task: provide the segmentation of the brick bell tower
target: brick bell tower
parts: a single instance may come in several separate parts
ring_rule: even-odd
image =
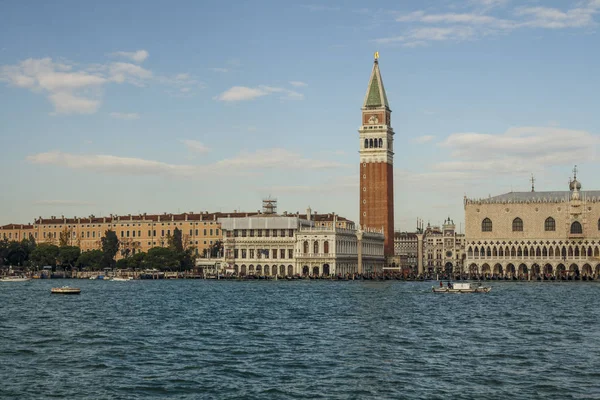
[[[394,132],[391,126],[391,114],[378,63],[378,53],[375,53],[374,63],[362,109],[362,125],[359,130],[360,147],[360,225],[364,228],[383,229],[385,237],[384,248],[385,256],[394,256],[394,203],[393,180],[393,140]]]

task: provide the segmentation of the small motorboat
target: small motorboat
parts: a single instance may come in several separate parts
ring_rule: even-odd
[[[474,286],[470,283],[455,283],[448,286],[436,287],[432,287],[432,291],[435,293],[488,293],[491,289],[491,287],[485,286],[480,285]]]
[[[7,276],[0,278],[0,281],[3,282],[27,282],[31,280],[31,278],[19,276]]]
[[[133,280],[133,277],[114,277],[110,280],[115,281],[129,281]]]
[[[80,288],[73,288],[69,286],[62,286],[64,287],[54,288],[51,289],[51,293],[56,294],[80,294],[81,290]]]

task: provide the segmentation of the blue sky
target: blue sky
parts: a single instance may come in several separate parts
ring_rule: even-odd
[[[262,197],[277,197],[280,211],[304,211],[308,205],[318,212],[334,212],[358,221],[358,132],[361,108],[371,70],[374,51],[379,51],[381,72],[392,111],[392,124],[395,130],[395,229],[413,229],[418,217],[437,225],[449,215],[459,224],[463,219],[463,195],[474,198],[530,189],[530,175],[535,174],[537,190],[564,190],[575,163],[584,189],[600,189],[596,163],[600,129],[598,93],[600,0],[564,1],[491,0],[453,1],[380,1],[372,4],[348,0],[319,2],[246,1],[242,2],[166,1],[89,2],[59,1],[53,3],[5,1],[0,4],[0,160],[3,173],[0,223],[26,223],[38,216],[251,210],[259,210]]]

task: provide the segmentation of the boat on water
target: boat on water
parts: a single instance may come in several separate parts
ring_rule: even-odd
[[[7,276],[0,278],[0,281],[3,282],[26,282],[31,280],[31,278],[19,276]]]
[[[492,288],[488,286],[483,286],[480,284],[474,285],[470,283],[449,283],[449,286],[432,287],[432,291],[435,293],[488,293]]]
[[[133,277],[114,277],[110,280],[115,281],[132,281],[133,279]]]
[[[81,290],[80,288],[75,288],[68,286],[62,286],[64,287],[54,288],[51,289],[51,293],[56,294],[80,294]]]

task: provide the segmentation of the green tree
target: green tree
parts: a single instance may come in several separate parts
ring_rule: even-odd
[[[103,256],[103,251],[95,249],[95,250],[86,251],[81,253],[77,260],[76,265],[79,269],[97,270],[101,269],[101,263]]]
[[[23,242],[11,241],[8,245],[8,250],[6,255],[6,259],[9,265],[21,266],[25,265],[25,263],[29,258],[29,250],[25,240]]]
[[[128,259],[128,268],[135,270],[139,270],[145,268],[145,261],[147,254],[142,252],[139,252],[134,255]]]
[[[59,251],[57,259],[58,263],[64,267],[68,267],[72,268],[76,267],[77,261],[81,253],[80,248],[75,246],[64,246],[59,248]]]
[[[176,228],[173,232],[173,236],[169,238],[169,248],[177,253],[182,253],[183,251],[182,231],[180,229]]]
[[[119,241],[115,232],[111,230],[107,230],[104,237],[101,238],[102,249],[103,255],[101,264],[103,268],[115,268],[115,257],[119,249]]]
[[[56,265],[59,252],[59,247],[55,245],[47,243],[40,243],[33,251],[30,256],[31,264],[40,267],[47,266],[51,266],[54,268]]]
[[[0,241],[0,265],[8,265],[8,261],[9,243],[6,239],[4,239]]]
[[[118,260],[117,259],[115,267],[118,269],[128,269],[129,267],[129,259],[125,258],[123,258]]]
[[[145,265],[149,268],[161,270],[178,269],[180,265],[180,262],[175,252],[169,248],[158,247],[154,247],[149,250],[145,258]]]

